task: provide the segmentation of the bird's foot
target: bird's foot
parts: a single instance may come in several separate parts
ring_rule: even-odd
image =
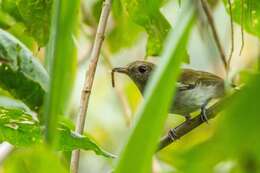
[[[192,116],[188,115],[183,116],[185,117],[185,122],[190,122],[191,118],[191,117]]]
[[[207,123],[208,125],[208,120],[209,120],[206,113],[206,108],[204,107],[201,108],[201,113],[200,117],[202,121]]]
[[[170,129],[168,133],[168,135],[172,141],[174,141],[178,139],[179,139],[179,138],[175,130],[176,129]]]

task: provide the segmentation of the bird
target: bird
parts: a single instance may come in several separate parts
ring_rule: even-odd
[[[206,113],[206,108],[209,102],[214,99],[219,99],[225,95],[225,89],[224,80],[220,77],[214,74],[208,72],[184,68],[186,69],[182,69],[176,85],[176,91],[175,95],[172,100],[172,103],[169,110],[169,113],[181,115],[185,117],[188,122],[191,118],[191,113],[196,111],[201,110],[201,117],[202,121],[209,122]],[[142,61],[138,60],[133,62],[129,64],[124,67],[117,67],[113,68],[111,73],[112,77],[112,86],[115,87],[114,76],[115,72],[119,73],[123,73],[130,77],[131,79],[136,85],[142,94],[144,94],[145,89],[152,74],[156,66],[155,64],[147,61]]]

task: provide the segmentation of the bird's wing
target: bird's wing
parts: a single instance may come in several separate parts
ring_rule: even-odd
[[[179,86],[184,89],[182,90],[185,90],[185,88],[190,89],[192,89],[197,85],[203,81],[204,84],[210,84],[223,81],[223,79],[216,75],[212,74],[208,72],[200,71],[189,69],[183,69],[182,73],[178,81],[178,82],[182,84],[182,85]],[[184,88],[182,87],[184,84]]]
[[[177,82],[177,90],[180,91],[190,90],[195,88],[196,84],[194,83],[187,83]]]

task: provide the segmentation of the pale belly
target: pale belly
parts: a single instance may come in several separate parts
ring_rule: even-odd
[[[215,87],[211,86],[199,86],[195,88],[190,90],[180,91],[176,91],[176,93],[172,106],[170,110],[171,113],[178,114],[185,116],[186,116],[195,111],[199,110],[202,106],[207,104],[215,95]]]

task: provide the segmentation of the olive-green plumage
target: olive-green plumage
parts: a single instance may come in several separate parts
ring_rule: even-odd
[[[213,74],[207,72],[194,70],[190,69],[183,69],[181,74],[177,83],[177,89],[174,99],[173,97],[173,102],[169,112],[179,114],[189,118],[189,114],[201,108],[203,114],[205,112],[205,108],[208,103],[211,99],[223,97],[224,93],[224,83],[223,79]],[[150,77],[156,66],[155,64],[149,62],[143,61],[136,61],[131,63],[125,67],[115,68],[113,69],[112,74],[115,72],[124,73],[128,75],[135,83],[143,95],[147,83]],[[207,120],[205,116],[205,120]]]

